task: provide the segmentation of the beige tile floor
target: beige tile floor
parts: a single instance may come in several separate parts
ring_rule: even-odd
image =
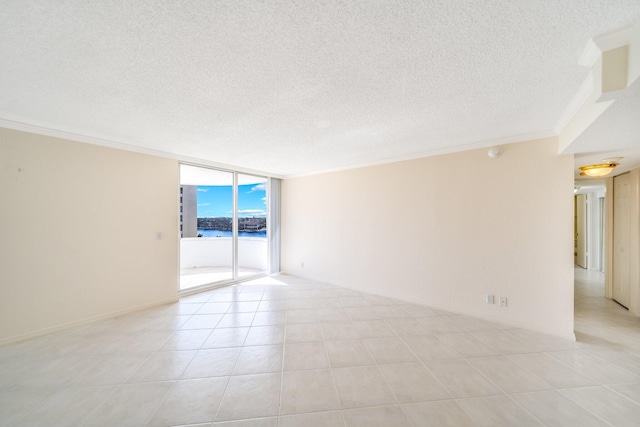
[[[180,302],[81,327],[0,348],[0,426],[176,426],[181,425],[249,427],[380,426],[640,426],[640,320],[603,296],[602,275],[577,269],[576,274],[576,343],[451,313],[286,276],[278,276],[185,297]]]

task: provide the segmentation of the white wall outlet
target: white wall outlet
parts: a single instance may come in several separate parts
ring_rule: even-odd
[[[494,304],[494,295],[488,294],[486,296],[486,303],[489,304]]]
[[[502,307],[506,308],[507,306],[507,297],[500,297],[499,303],[500,307]]]
[[[304,262],[301,262],[300,266],[302,267],[300,268],[304,268]]]

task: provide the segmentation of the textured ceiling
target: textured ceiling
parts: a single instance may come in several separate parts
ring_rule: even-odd
[[[640,21],[640,0],[497,0],[375,1],[371,0],[245,1],[24,0],[0,1],[0,119],[9,120],[285,176],[411,157],[499,139],[550,133],[590,70],[577,63],[590,38]]]

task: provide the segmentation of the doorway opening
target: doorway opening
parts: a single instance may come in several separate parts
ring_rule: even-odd
[[[605,222],[605,182],[600,181],[582,182],[576,183],[576,191],[574,195],[574,262],[575,266],[574,273],[574,295],[577,301],[583,298],[605,298],[606,294],[605,285],[605,251],[604,247],[606,227]]]
[[[582,186],[577,188],[574,198],[574,264],[587,270],[605,271],[605,235],[606,231],[605,210],[605,185],[603,181],[595,181],[588,184],[580,182]]]

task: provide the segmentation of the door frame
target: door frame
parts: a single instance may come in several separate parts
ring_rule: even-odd
[[[209,283],[184,289],[180,289],[180,268],[178,268],[177,287],[179,297],[211,289],[228,286],[245,281],[251,280],[269,275],[271,270],[271,261],[272,253],[270,249],[272,237],[270,231],[271,212],[272,200],[270,188],[271,184],[273,178],[267,175],[255,172],[248,172],[221,167],[181,161],[178,168],[182,165],[223,172],[231,173],[233,177],[232,192],[232,278]],[[266,232],[267,248],[266,254],[267,260],[267,268],[265,271],[241,277],[238,274],[238,175],[241,174],[266,179],[266,195],[267,199],[266,212],[267,234]],[[181,251],[179,238],[177,243],[178,249],[178,266],[180,266]],[[181,176],[179,171],[179,180],[178,187],[182,186]],[[180,196],[178,196],[178,211],[181,205]],[[180,226],[180,217],[178,214],[178,229]]]

